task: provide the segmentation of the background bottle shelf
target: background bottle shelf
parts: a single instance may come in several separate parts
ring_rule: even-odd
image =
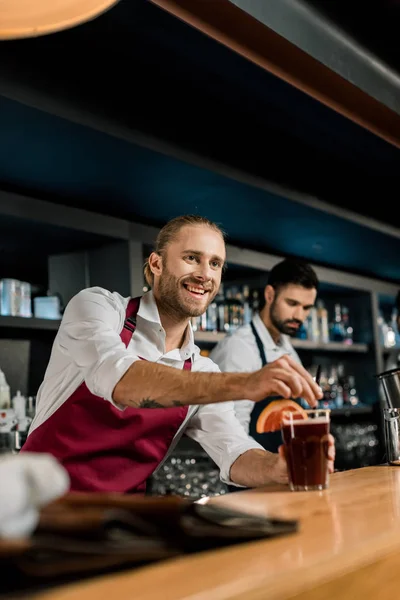
[[[33,317],[29,318],[9,316],[0,315],[0,327],[9,328],[21,328],[25,329],[48,330],[58,330],[61,321],[59,320],[37,318]]]
[[[292,338],[291,341],[293,347],[300,349],[339,352],[344,352],[367,353],[369,349],[368,344],[358,343],[354,343],[350,345],[339,342],[320,343],[302,339]],[[225,338],[227,334],[224,332],[200,331],[196,331],[194,334],[194,338],[196,342],[213,344],[218,342]]]

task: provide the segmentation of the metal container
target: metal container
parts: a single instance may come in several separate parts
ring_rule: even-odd
[[[400,409],[396,408],[384,408],[384,420],[385,442],[387,460],[388,464],[400,466]]]
[[[21,448],[22,444],[21,443],[20,434],[17,430],[4,433],[0,433],[0,454],[17,454]]]
[[[21,292],[20,281],[15,279],[2,279],[0,282],[0,314],[6,316],[20,316],[21,306]]]
[[[384,390],[388,408],[396,408],[400,409],[400,368],[396,368],[384,372],[377,375],[377,377],[380,381]]]

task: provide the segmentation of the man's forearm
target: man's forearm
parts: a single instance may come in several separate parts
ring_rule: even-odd
[[[241,455],[232,465],[230,471],[230,477],[231,481],[237,484],[248,487],[258,487],[273,483],[287,483],[287,474],[286,465],[280,455],[260,449],[251,449]]]
[[[145,361],[136,361],[132,365],[114,388],[113,397],[114,401],[122,405],[140,408],[154,408],[215,403],[225,401],[243,399],[250,377],[248,373],[218,373],[200,372],[194,373]]]

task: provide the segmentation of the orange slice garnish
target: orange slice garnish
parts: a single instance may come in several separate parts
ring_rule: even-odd
[[[293,419],[302,419],[307,418],[307,413],[299,404],[292,400],[287,399],[273,401],[265,407],[258,417],[256,424],[256,429],[257,433],[267,433],[280,430],[285,412],[289,411],[293,413]]]

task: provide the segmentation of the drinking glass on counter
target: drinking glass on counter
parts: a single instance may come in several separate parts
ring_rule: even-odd
[[[284,450],[288,468],[289,486],[292,491],[299,491],[322,490],[329,486],[328,458],[330,419],[330,409],[313,409],[305,411],[306,416],[286,410],[283,415],[281,431],[284,444]]]

